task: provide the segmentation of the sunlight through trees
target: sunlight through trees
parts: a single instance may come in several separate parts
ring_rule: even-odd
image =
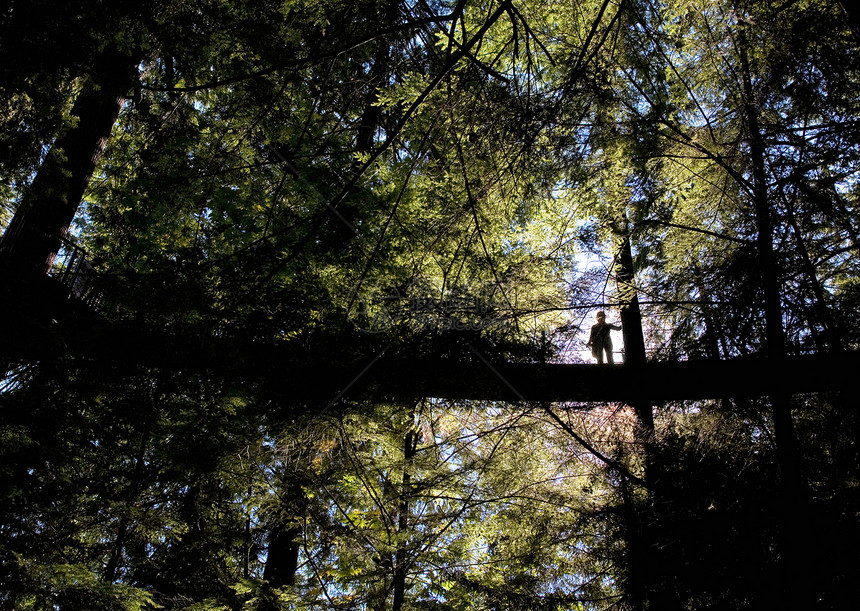
[[[858,413],[851,371],[859,359],[860,62],[856,13],[827,0],[592,0],[553,2],[526,0],[161,0],[145,7],[136,2],[13,0],[0,13],[0,272],[5,333],[0,352],[0,609],[62,610],[491,609],[495,610],[844,609],[858,575]],[[613,332],[616,365],[596,365],[585,345],[598,310],[622,328]]]

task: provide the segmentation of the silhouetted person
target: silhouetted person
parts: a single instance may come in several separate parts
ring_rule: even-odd
[[[592,326],[590,336],[586,346],[591,347],[593,356],[597,358],[598,364],[602,364],[605,351],[607,364],[614,364],[613,347],[611,337],[611,330],[620,330],[622,326],[610,324],[605,322],[605,312],[599,311],[596,316],[597,323]]]

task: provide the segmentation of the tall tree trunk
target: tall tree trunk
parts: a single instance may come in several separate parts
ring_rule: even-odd
[[[773,246],[773,226],[770,214],[766,169],[766,150],[759,123],[757,102],[752,82],[752,73],[748,54],[747,23],[741,18],[738,28],[738,46],[743,104],[742,111],[746,126],[751,179],[750,188],[757,228],[757,262],[759,266],[764,302],[766,353],[771,360],[782,360],[786,355],[786,345],[783,324],[778,271]],[[771,396],[776,453],[780,474],[781,497],[780,502],[780,546],[783,557],[781,593],[783,609],[805,608],[811,601],[807,595],[810,588],[803,588],[808,579],[803,573],[800,543],[803,531],[801,527],[804,501],[791,407],[791,396],[787,393],[778,393]]]
[[[300,538],[302,534],[301,526],[295,522],[277,523],[270,532],[269,543],[263,577],[271,588],[280,588],[294,585],[300,548]]]
[[[359,122],[356,138],[356,151],[367,152],[372,150],[376,133],[381,124],[383,116],[383,107],[378,104],[377,95],[377,90],[388,85],[391,72],[391,46],[389,40],[385,37],[380,37],[376,42],[376,47],[373,57],[373,62],[368,77],[368,87],[364,103],[364,109]],[[399,0],[387,0],[380,8],[378,19],[382,28],[392,28],[397,22],[399,14]]]
[[[722,359],[724,355],[728,356],[729,352],[724,334],[719,326],[714,319],[711,303],[711,294],[705,284],[701,269],[695,264],[692,269],[695,286],[698,291],[700,299],[702,303],[702,313],[705,324],[705,348],[707,358],[714,361],[718,361]]]
[[[643,538],[644,529],[642,522],[643,514],[641,504],[635,498],[629,480],[622,475],[620,486],[622,501],[622,513],[624,518],[627,559],[627,588],[630,607],[635,611],[642,611],[647,609],[648,591],[648,577],[646,568],[649,562],[646,543]]]
[[[123,514],[117,529],[117,535],[114,541],[110,556],[102,573],[106,582],[113,583],[118,579],[120,565],[127,540],[134,530],[133,521],[130,516],[130,509],[137,502],[144,487],[143,478],[145,466],[145,455],[151,441],[151,434],[150,427],[147,423],[141,436],[139,447],[134,459],[134,467],[129,488],[129,492]]]
[[[837,3],[854,35],[855,39],[860,43],[860,11],[856,5],[856,3],[849,0],[837,0]]]
[[[79,206],[128,91],[133,87],[138,62],[120,53],[108,51],[102,54],[91,78],[87,79],[70,112],[77,122],[54,142],[22,200],[0,243],[0,251],[16,268],[25,273],[45,273],[49,270]]]
[[[267,557],[264,569],[263,578],[271,588],[278,588],[295,585],[295,578],[301,546],[301,539],[303,532],[301,518],[307,511],[307,500],[300,481],[295,478],[286,485],[287,498],[285,502],[284,515],[279,518],[270,530]]]
[[[644,457],[644,471],[642,479],[650,486],[644,504],[630,492],[627,481],[621,484],[627,518],[630,599],[634,609],[673,609],[665,590],[658,585],[664,582],[654,555],[657,549],[654,525],[659,516],[654,511],[660,506],[659,497],[655,491],[659,488],[659,469],[656,460],[656,442],[652,403],[648,399],[640,398],[629,402],[636,415],[635,431],[635,447]],[[624,345],[624,366],[632,371],[640,370],[647,362],[641,311],[635,284],[635,273],[629,224],[625,209],[622,205],[617,222],[619,244],[616,260],[617,301],[622,304],[620,312]]]
[[[409,471],[415,455],[418,441],[418,432],[414,430],[409,430],[404,437],[404,465],[398,514],[398,523],[397,532],[401,537],[405,537],[409,524],[410,501],[411,493],[411,476]],[[405,539],[400,539],[396,550],[394,570],[392,611],[401,611],[405,600],[406,580],[408,571],[407,562],[407,545]]]
[[[635,273],[629,227],[626,212],[622,210],[619,220],[620,242],[616,262],[617,300],[622,304],[620,312],[624,345],[624,364],[628,369],[635,370],[645,365],[647,361],[641,311],[635,284]],[[654,439],[654,430],[653,407],[650,401],[646,399],[630,401],[637,417],[636,439],[648,457],[653,449]]]
[[[819,334],[815,328],[816,322],[820,323],[824,330],[822,335],[825,344],[832,352],[841,352],[842,348],[838,324],[827,303],[824,289],[818,279],[815,268],[805,243],[792,207],[789,205],[787,211],[787,219],[795,238],[797,252],[800,257],[803,271],[806,277],[815,299],[812,305],[814,316],[810,316],[810,330],[817,338]]]

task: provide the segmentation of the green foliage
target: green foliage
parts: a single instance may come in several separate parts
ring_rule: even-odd
[[[652,360],[751,358],[768,349],[764,294],[776,285],[788,355],[858,348],[858,68],[856,43],[832,3],[810,0],[791,2],[471,2],[166,0],[147,10],[132,2],[16,2],[0,18],[0,223],[5,227],[52,140],[76,124],[68,115],[80,83],[114,53],[140,57],[140,81],[126,103],[75,220],[75,233],[94,263],[103,297],[96,316],[108,328],[152,329],[169,337],[266,349],[287,346],[364,360],[368,349],[411,356],[527,363],[580,360],[586,317],[638,295]],[[303,401],[303,387],[279,388],[281,363],[242,385],[197,366],[131,366],[56,355],[15,368],[0,389],[0,607],[22,609],[608,609],[637,607],[638,541],[646,541],[651,606],[704,609],[765,608],[781,590],[780,478],[771,403],[764,399],[658,405],[656,436],[646,448],[631,410],[622,406],[459,403],[424,397],[405,403],[359,403],[324,380],[303,380],[329,393],[330,402]],[[794,398],[800,471],[806,484],[808,575],[814,608],[839,609],[860,564],[835,559],[857,556],[858,471],[856,397],[820,395]],[[620,247],[632,247],[633,279],[617,282]],[[773,235],[774,274],[762,273],[762,234]]]
[[[59,608],[66,609],[88,609],[110,611],[139,611],[157,608],[149,592],[128,585],[107,583],[84,566],[66,563],[51,565],[41,565],[16,555],[4,559],[4,589],[12,594],[3,599],[12,608],[30,611]]]

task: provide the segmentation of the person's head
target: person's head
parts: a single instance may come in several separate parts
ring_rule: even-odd
[[[604,322],[606,317],[604,311],[598,311],[596,315],[596,318],[598,322]]]

